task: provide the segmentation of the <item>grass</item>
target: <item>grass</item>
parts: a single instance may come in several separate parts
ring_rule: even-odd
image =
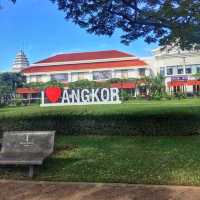
[[[98,135],[174,135],[191,135],[200,133],[200,126],[199,122],[200,118],[200,99],[196,98],[196,99],[175,100],[167,101],[134,101],[117,105],[100,105],[78,106],[51,107],[45,108],[41,108],[38,106],[0,108],[0,132],[18,130],[18,131],[27,130],[56,130],[58,133],[72,135],[85,135],[89,134]]]
[[[58,136],[56,142],[56,147],[61,146],[67,143],[70,144],[77,145],[77,148],[70,150],[64,150],[50,158],[42,168],[40,176],[36,179],[48,180],[69,181],[98,182],[114,182],[148,184],[167,184],[190,185],[200,185],[200,136],[180,137],[108,137],[76,137]]]
[[[23,116],[27,117],[35,115],[35,116],[40,115],[61,115],[65,114],[82,115],[90,114],[91,115],[114,114],[134,114],[138,115],[139,114],[143,115],[156,114],[162,114],[178,112],[189,113],[200,113],[200,98],[195,99],[189,99],[162,101],[133,101],[125,103],[118,105],[94,105],[78,106],[74,106],[52,107],[42,108],[36,105],[32,106],[24,107],[12,107],[0,108],[0,119],[9,117],[10,118],[14,118],[18,116]]]
[[[56,151],[44,164],[40,169],[38,174],[34,180],[67,181],[96,182],[115,182],[128,183],[151,184],[200,185],[200,135],[186,136],[158,136],[154,137],[136,136],[132,137],[128,136],[109,136],[109,134],[102,136],[89,136],[87,135],[71,136],[66,131],[64,135],[56,134]],[[126,131],[130,131],[130,135],[140,122],[138,131],[149,129],[147,132],[152,132],[155,127],[157,127],[155,133],[164,130],[173,131],[182,134],[180,130],[185,131],[189,135],[194,125],[196,130],[200,130],[199,122],[200,116],[200,99],[186,99],[188,100],[164,101],[136,101],[118,105],[109,105],[73,106],[41,108],[37,106],[10,108],[0,108],[0,125],[6,127],[10,126],[10,123],[25,129],[30,126],[42,128],[44,123],[48,122],[46,126],[49,127],[55,122],[56,127],[69,123],[69,127],[78,125],[85,122],[76,120],[88,118],[88,122],[83,125],[88,127],[88,129],[84,129],[83,133],[96,129],[103,134],[109,124],[104,124],[107,126],[101,126],[97,123],[92,124],[90,120],[97,116],[96,120],[104,120],[105,122],[119,116],[115,124],[109,129],[116,133],[117,127],[121,128],[120,133],[126,135]],[[0,169],[0,178],[24,178],[22,175],[22,167],[15,170],[11,168]],[[72,130],[73,133],[78,135],[81,127]],[[140,118],[143,120],[135,121]],[[70,122],[71,117],[74,119]],[[65,126],[67,131],[68,125]],[[48,118],[49,121],[44,121]],[[190,128],[186,128],[190,125]]]
[[[150,184],[165,184],[188,185],[200,185],[200,136],[174,137],[149,137],[139,136],[135,137],[115,136],[62,136],[60,135],[56,137],[56,149],[59,149],[50,158],[46,160],[44,164],[40,169],[38,174],[34,180],[62,181],[91,182],[104,182]],[[0,172],[0,178],[22,178],[19,171],[3,169]],[[64,148],[68,144],[72,148]]]

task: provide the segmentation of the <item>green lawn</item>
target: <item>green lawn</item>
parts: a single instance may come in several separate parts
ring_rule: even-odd
[[[140,100],[114,105],[97,105],[75,106],[52,107],[41,108],[37,105],[24,107],[12,107],[0,108],[0,118],[3,117],[29,116],[36,115],[50,115],[61,114],[59,115],[66,114],[73,114],[77,115],[84,114],[90,114],[94,115],[109,114],[129,113],[134,114],[142,113],[143,114],[154,114],[160,113],[158,114],[166,113],[183,111],[184,112],[195,112],[200,111],[200,98],[196,98],[192,99],[173,100],[159,101],[148,101]]]
[[[166,184],[189,185],[200,185],[200,136],[178,137],[140,137],[104,136],[56,136],[56,151],[44,164],[39,170],[38,174],[34,180],[67,181],[96,182],[115,182],[128,183],[151,184]],[[12,170],[11,171],[4,169],[0,173],[1,178],[13,177],[18,178],[20,177],[19,172],[17,173]],[[69,149],[64,148],[65,144],[69,144]]]
[[[0,132],[18,130],[20,131],[25,130],[55,130],[59,133],[71,135],[84,135],[88,134],[99,135],[172,135],[190,135],[200,133],[200,98],[194,99],[175,100],[167,101],[134,101],[117,105],[99,105],[77,106],[52,107],[40,108],[38,105],[25,107],[9,107],[0,109]]]
[[[0,130],[7,130],[7,126],[12,130],[47,129],[64,130],[63,134],[56,134],[56,143],[55,153],[43,164],[34,180],[69,181],[94,182],[113,182],[151,184],[200,185],[200,135],[186,136],[158,136],[154,137],[136,136],[119,136],[122,135],[136,135],[140,133],[150,135],[154,130],[154,135],[159,134],[162,130],[167,135],[177,135],[182,135],[182,132],[187,135],[195,133],[200,133],[200,99],[185,99],[187,100],[165,101],[136,101],[118,105],[109,105],[73,106],[42,108],[38,106],[11,108],[0,108]],[[23,178],[22,174],[23,170],[20,167],[13,171],[13,168],[0,169],[0,178]],[[109,136],[110,131],[115,136]],[[65,148],[67,143],[70,148]],[[95,134],[91,137],[87,134]],[[95,135],[97,132],[99,136]],[[72,136],[74,134],[79,136]]]

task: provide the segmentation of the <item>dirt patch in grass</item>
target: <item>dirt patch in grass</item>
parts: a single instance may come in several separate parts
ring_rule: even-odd
[[[0,199],[3,200],[51,200],[101,200],[139,200],[174,200],[179,200],[177,199],[186,200],[199,200],[200,196],[200,188],[195,187],[159,186],[130,185],[114,184],[82,184],[64,183],[30,182],[23,182],[12,181],[8,182],[0,182]]]

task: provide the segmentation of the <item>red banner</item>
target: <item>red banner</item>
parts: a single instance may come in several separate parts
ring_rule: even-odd
[[[187,81],[172,81],[167,83],[168,85],[168,87],[172,87],[183,86],[187,86],[200,85],[200,81],[198,80],[189,80]]]

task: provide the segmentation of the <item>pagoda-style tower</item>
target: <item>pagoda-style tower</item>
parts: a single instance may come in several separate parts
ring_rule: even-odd
[[[22,72],[20,71],[27,67],[29,66],[29,62],[25,54],[21,49],[17,54],[14,62],[12,66],[12,71],[15,72]]]

